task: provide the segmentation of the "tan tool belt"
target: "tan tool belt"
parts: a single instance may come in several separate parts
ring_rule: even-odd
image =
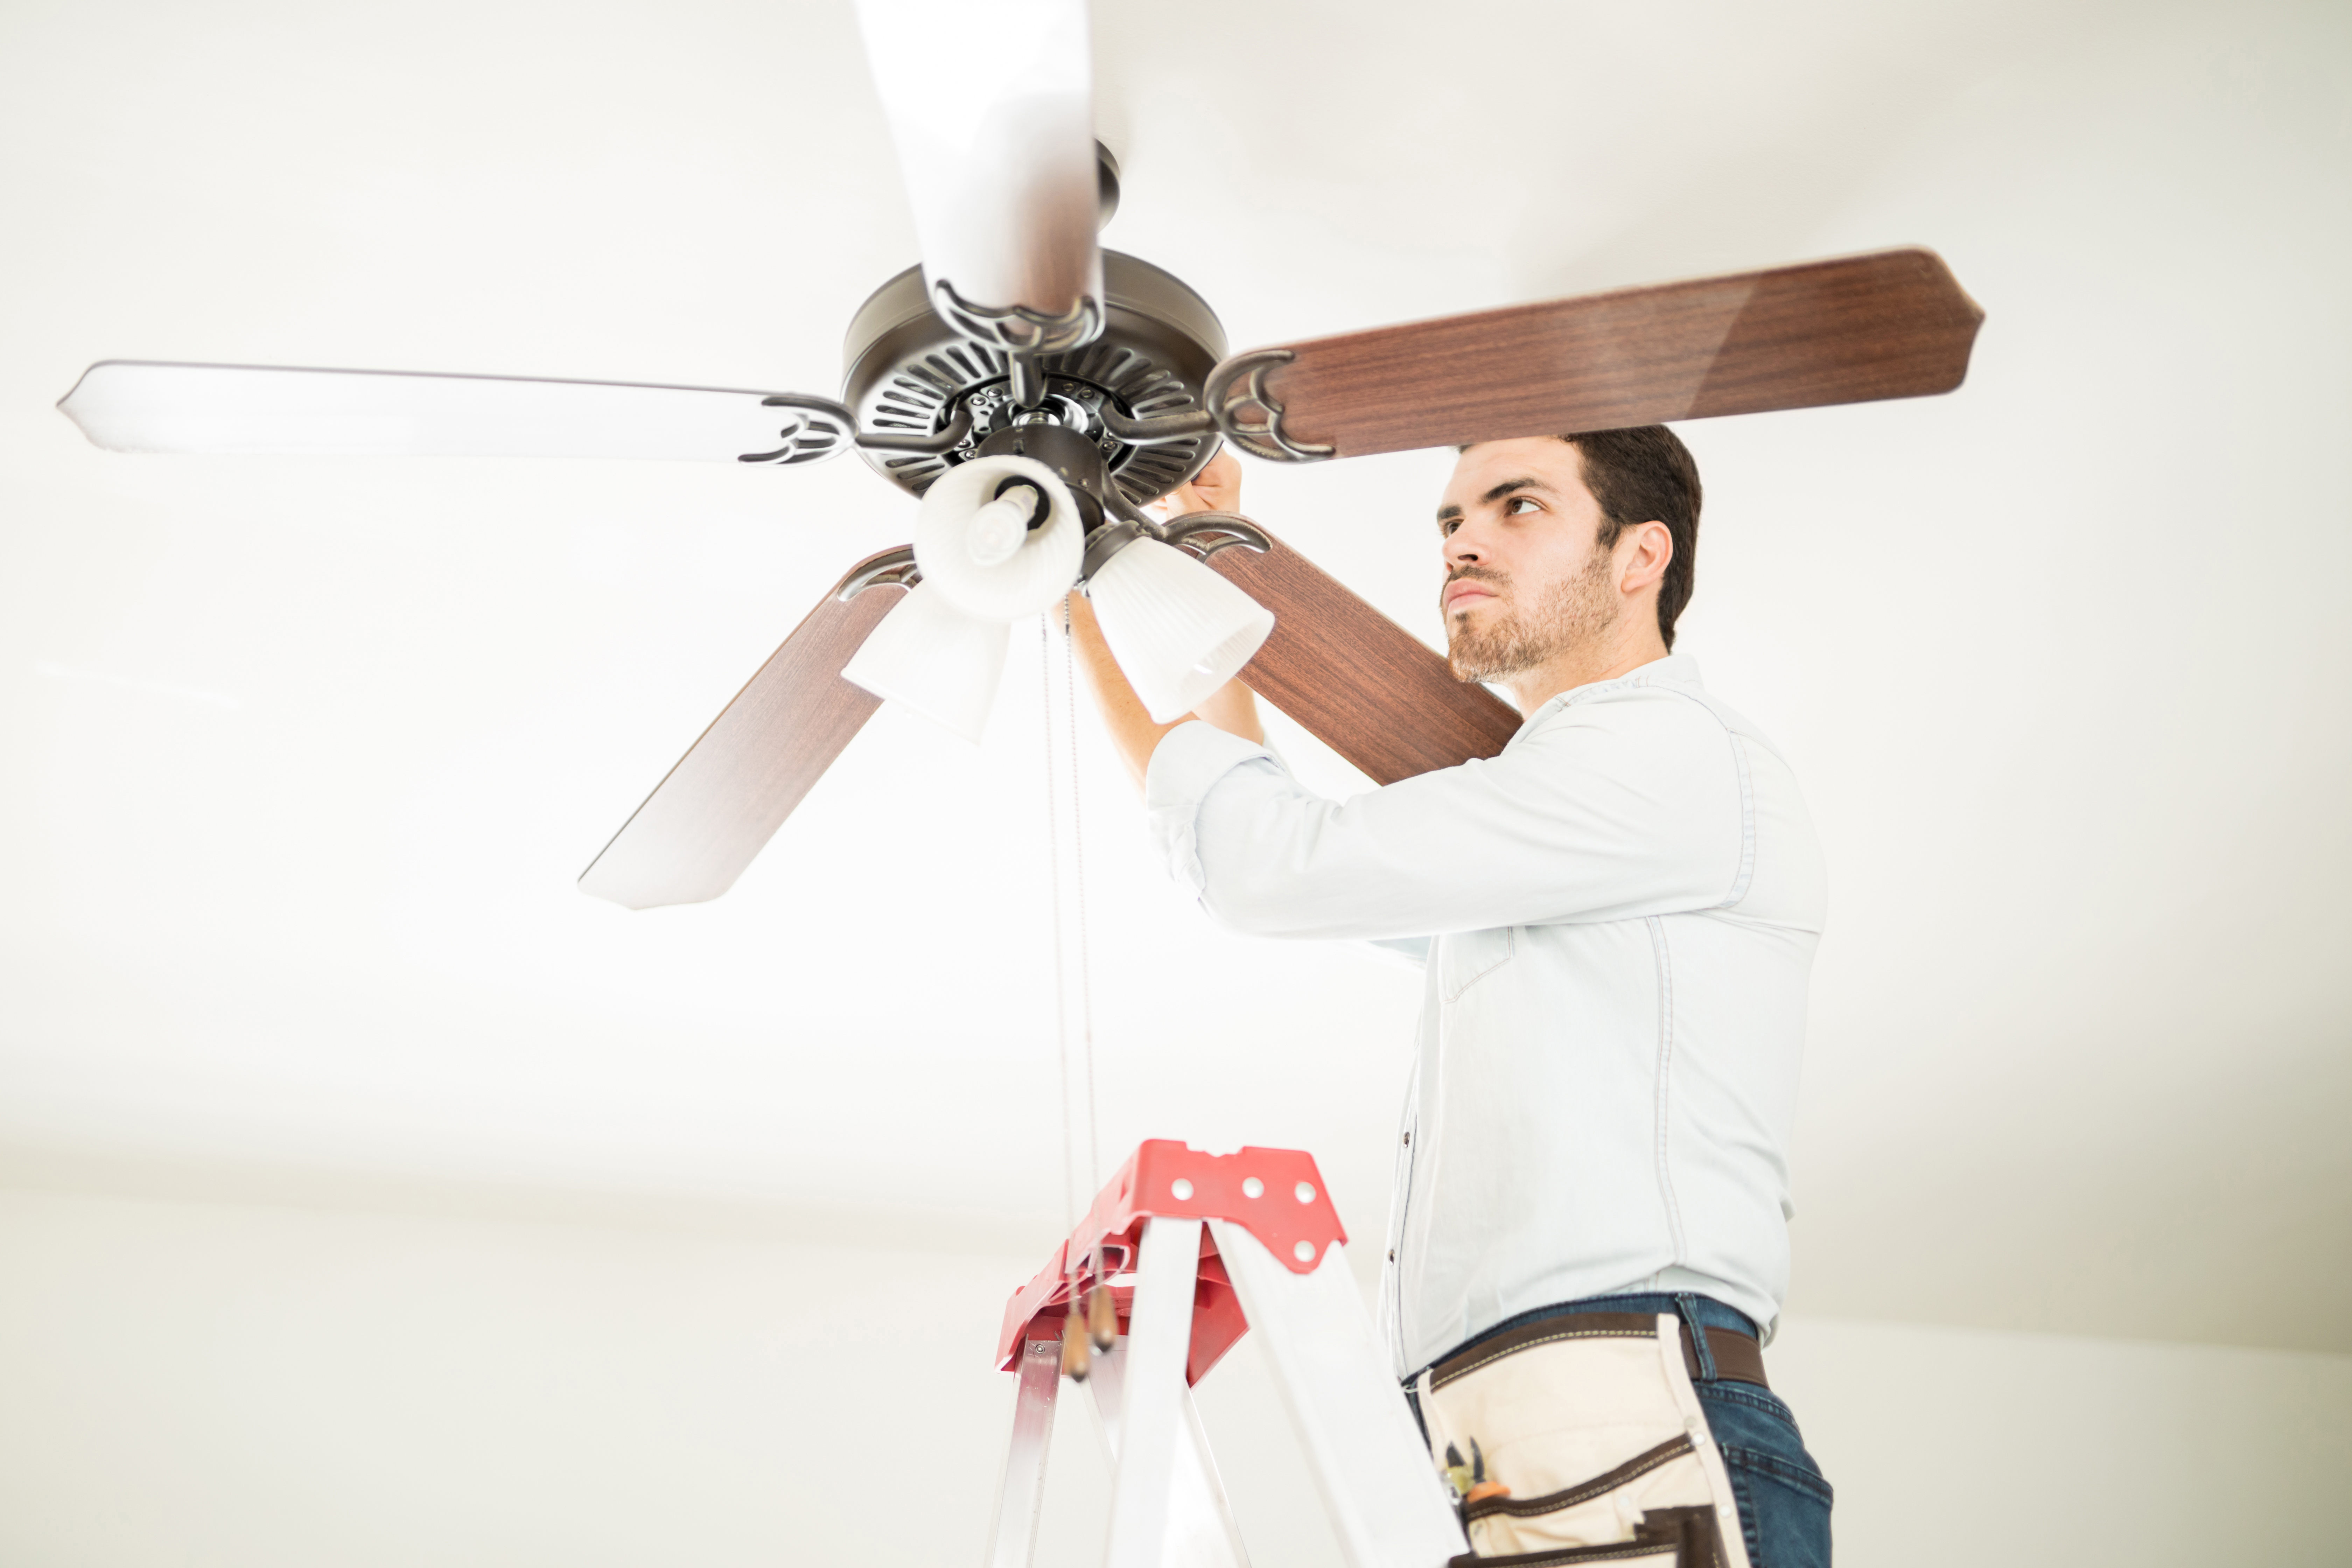
[[[1433,1456],[1461,1499],[1472,1554],[1455,1563],[1507,1563],[1530,1568],[1601,1562],[1669,1568],[1748,1568],[1733,1493],[1694,1387],[1696,1353],[1680,1320],[1673,1314],[1574,1313],[1540,1320],[1475,1346],[1423,1373],[1415,1389]],[[1761,1384],[1764,1373],[1755,1340],[1726,1331],[1708,1330],[1707,1345],[1720,1376]]]

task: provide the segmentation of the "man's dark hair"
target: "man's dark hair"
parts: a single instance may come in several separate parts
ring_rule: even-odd
[[[1696,548],[1703,490],[1695,458],[1669,428],[1656,425],[1632,428],[1566,435],[1559,438],[1579,448],[1584,482],[1600,507],[1603,520],[1597,543],[1602,548],[1612,547],[1625,528],[1654,520],[1669,529],[1674,552],[1661,583],[1657,604],[1658,625],[1669,652],[1675,639],[1675,623],[1695,590]]]

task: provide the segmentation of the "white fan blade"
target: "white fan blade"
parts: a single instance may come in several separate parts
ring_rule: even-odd
[[[1101,296],[1100,261],[1096,241],[1098,191],[1092,115],[1090,44],[1086,0],[1003,0],[979,8],[960,0],[858,0],[857,12],[870,65],[892,132],[933,300],[943,284],[979,315],[1019,310],[1036,322],[1070,320]]]
[[[767,405],[761,392],[480,376],[102,361],[89,368],[58,406],[100,447],[129,452],[583,457],[716,461],[806,462],[845,447],[854,434],[846,411],[824,399],[793,396],[786,406]]]

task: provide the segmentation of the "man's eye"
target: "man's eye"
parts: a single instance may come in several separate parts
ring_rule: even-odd
[[[1526,497],[1517,497],[1509,501],[1507,506],[1507,515],[1520,515],[1520,509],[1525,508],[1530,510],[1540,510],[1539,504],[1531,498]]]

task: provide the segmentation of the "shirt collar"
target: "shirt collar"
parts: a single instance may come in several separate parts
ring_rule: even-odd
[[[1512,737],[1514,742],[1541,721],[1564,709],[1594,697],[1625,688],[1665,684],[1703,687],[1697,660],[1690,655],[1669,654],[1612,679],[1588,683],[1554,695],[1524,720],[1520,730]]]

